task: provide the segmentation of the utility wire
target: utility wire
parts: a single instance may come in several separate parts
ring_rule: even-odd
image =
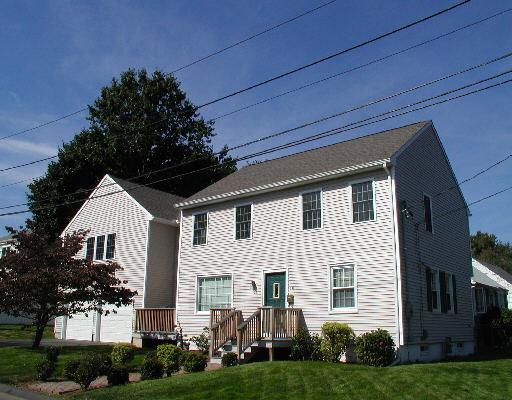
[[[11,170],[27,166],[31,165],[45,161],[53,159],[57,157],[57,155],[53,156],[52,156],[41,159],[26,163],[8,167],[6,168],[0,169],[0,172],[8,171]]]
[[[23,183],[27,182],[32,181],[38,178],[39,177],[32,177],[34,178],[29,178],[14,182],[7,184],[2,185],[1,184],[0,189],[3,188],[12,186]]]
[[[201,157],[160,169],[147,172],[129,179],[129,181],[144,177],[149,178],[150,175],[193,163],[214,156],[231,151],[283,135],[327,120],[359,110],[402,95],[451,78],[505,59],[512,56],[512,51],[500,56],[444,76],[430,81],[376,100],[373,100],[364,104],[334,114],[311,121],[305,123],[273,134],[250,141],[219,151],[207,156]],[[60,197],[72,196],[81,193],[93,191],[96,187],[86,189],[81,189],[71,194]],[[0,207],[2,209],[26,205],[31,203],[22,203],[12,206]],[[47,200],[43,199],[31,204],[36,204]],[[101,187],[114,185],[112,182]],[[474,85],[483,82],[478,80]],[[423,102],[432,98],[420,101]],[[333,131],[331,130],[322,133]]]
[[[195,107],[196,110],[253,89],[292,74],[308,68],[359,48],[377,41],[386,37],[407,29],[441,15],[470,2],[472,0],[465,0],[435,13],[413,22],[395,29],[391,31],[358,44],[335,53],[328,56],[279,75],[237,91],[212,100],[199,106]],[[14,133],[0,138],[0,141],[50,124],[87,110],[87,107],[67,115],[26,130]]]
[[[344,132],[373,124],[386,120],[404,115],[423,109],[431,107],[471,95],[477,93],[512,82],[512,78],[498,83],[440,101],[420,107],[412,109],[393,115],[367,122],[341,130],[323,136],[313,135],[307,138],[295,141],[279,146],[241,157],[215,165],[206,167],[174,176],[164,178],[145,184],[136,184],[126,190],[135,190],[138,188],[146,187],[154,184],[189,175],[194,173],[212,169],[229,162],[237,161],[241,161],[257,157],[264,154],[268,154],[289,147],[291,147],[328,136]],[[84,201],[107,196],[126,191],[125,189],[115,191],[101,195],[65,202],[58,204],[37,208],[33,211],[43,210],[71,204],[80,203]],[[0,217],[5,216],[28,213],[32,210],[21,210],[0,214]]]
[[[391,53],[387,55],[357,66],[309,83],[261,100],[217,116],[210,120],[215,121],[221,119],[276,99],[286,95],[291,94],[327,81],[332,79],[355,71],[380,62],[433,42],[464,30],[495,18],[511,11],[512,11],[512,7],[507,9],[458,28],[432,38],[401,50]]]
[[[332,0],[319,5],[316,7],[306,11],[296,16],[281,22],[264,30],[239,41],[222,48],[198,59],[182,66],[170,72],[173,74],[194,65],[220,54],[226,51],[249,41],[263,35],[287,24],[299,19],[325,7],[337,1],[336,0]]]

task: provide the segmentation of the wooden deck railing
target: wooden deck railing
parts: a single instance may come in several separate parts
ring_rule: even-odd
[[[210,328],[221,320],[233,310],[235,309],[233,308],[211,308],[210,311],[210,325],[209,323]]]
[[[261,339],[261,309],[259,309],[251,315],[247,320],[239,324],[237,328],[237,341],[238,359],[240,360],[242,353],[248,348],[256,341]]]
[[[228,313],[220,312],[216,309],[211,311],[211,321],[218,317],[212,317],[214,313],[218,315],[225,314],[223,318],[218,321],[213,323],[210,328],[210,337],[211,341],[210,346],[210,358],[229,340],[234,340],[237,335],[237,327],[241,321],[242,317],[242,314],[240,310],[232,309],[224,310]]]
[[[134,332],[162,332],[169,333],[174,331],[176,326],[175,321],[176,313],[174,308],[146,308],[142,309],[136,309]]]
[[[301,309],[295,308],[275,308],[265,307],[261,309],[261,337],[264,339],[288,339],[294,337],[299,328]]]

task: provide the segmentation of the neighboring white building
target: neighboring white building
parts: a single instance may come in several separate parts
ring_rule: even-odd
[[[484,313],[493,307],[506,308],[512,308],[512,275],[507,272],[498,266],[473,259],[472,261],[473,271],[472,283],[473,305],[475,315]]]
[[[441,142],[431,122],[421,122],[399,128],[244,167],[178,204],[181,214],[178,280],[177,316],[185,337],[200,334],[204,326],[213,325],[212,339],[216,351],[225,341],[218,324],[232,326],[240,328],[238,350],[242,355],[256,346],[274,347],[289,338],[299,319],[309,330],[318,332],[325,321],[347,322],[357,334],[380,328],[388,330],[394,339],[402,361],[430,360],[444,357],[446,348],[453,348],[453,354],[464,355],[474,351],[473,317],[471,293],[471,263],[468,218],[465,202]],[[223,313],[213,309],[237,308]],[[445,346],[448,341],[457,346]]]
[[[89,231],[83,250],[78,256],[91,259],[95,262],[110,260],[118,262],[124,269],[116,275],[120,280],[127,281],[126,286],[138,292],[134,299],[132,306],[123,307],[106,316],[93,312],[76,315],[71,318],[60,317],[56,319],[55,332],[57,338],[89,340],[108,342],[131,342],[136,308],[156,308],[167,309],[175,307],[176,289],[176,265],[178,230],[178,216],[173,204],[182,198],[107,175],[101,181],[65,229],[61,235],[84,229]]]

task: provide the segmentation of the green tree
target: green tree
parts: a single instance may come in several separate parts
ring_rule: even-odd
[[[0,258],[0,311],[16,317],[21,316],[31,319],[36,329],[33,347],[39,347],[44,329],[52,318],[95,310],[105,313],[109,312],[105,305],[123,306],[131,304],[135,292],[120,285],[128,283],[115,278],[115,272],[123,269],[115,262],[95,263],[75,256],[82,248],[87,232],[81,231],[52,240],[47,233],[36,230],[30,219],[26,228],[19,230],[7,228],[15,240],[15,251],[9,251],[5,257]]]
[[[476,234],[471,236],[471,244],[472,256],[478,260],[490,263],[501,267],[510,273],[512,273],[512,245],[506,242],[502,242],[493,234],[478,231]]]
[[[205,120],[198,114],[197,109],[188,99],[175,78],[158,71],[150,75],[144,70],[128,70],[112,80],[110,86],[102,88],[100,95],[89,109],[89,126],[58,150],[58,160],[49,165],[46,174],[29,185],[28,199],[35,226],[45,230],[53,238],[58,236],[81,205],[80,201],[90,193],[74,193],[78,191],[94,187],[106,173],[125,179],[143,175],[133,182],[145,184],[202,168],[210,168],[197,173],[156,183],[150,187],[186,197],[217,181],[235,170],[236,166],[225,150],[219,155],[215,155],[210,142],[214,136],[213,123]],[[188,164],[157,173],[148,172],[184,163]],[[78,203],[57,207],[48,206],[77,201]]]

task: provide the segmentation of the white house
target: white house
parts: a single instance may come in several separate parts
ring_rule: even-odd
[[[57,318],[55,326],[56,338],[90,340],[108,342],[132,342],[136,309],[150,309],[157,308],[168,314],[173,313],[176,295],[176,265],[178,230],[178,214],[172,204],[183,198],[160,191],[138,185],[112,176],[106,175],[64,230],[62,235],[83,229],[89,230],[89,235],[80,256],[99,262],[106,260],[113,260],[119,263],[124,269],[117,274],[119,279],[128,281],[127,286],[138,293],[134,298],[133,305],[119,309],[107,316],[94,313],[76,315],[71,318]]]
[[[420,122],[414,124],[291,155],[245,167],[177,204],[181,212],[178,273],[177,318],[186,338],[198,334],[210,324],[213,352],[235,343],[241,358],[247,357],[257,346],[271,348],[286,345],[300,323],[316,333],[327,320],[348,323],[357,334],[380,328],[388,330],[394,339],[402,361],[441,359],[448,350],[458,355],[471,354],[474,348],[471,278],[472,272],[467,207],[442,144],[432,122]]]
[[[472,284],[473,306],[475,315],[481,314],[486,312],[493,307],[506,308],[512,308],[512,275],[501,268],[495,265],[473,259],[472,261],[473,271]]]

